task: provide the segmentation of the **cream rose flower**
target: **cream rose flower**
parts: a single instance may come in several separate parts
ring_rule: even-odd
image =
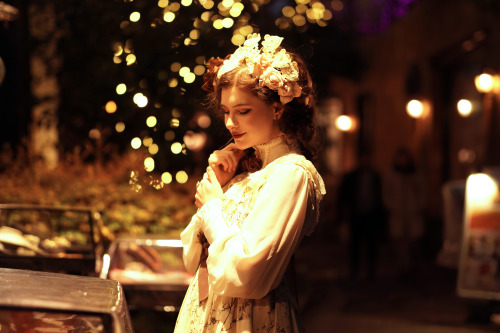
[[[285,104],[293,100],[293,98],[302,96],[301,95],[302,90],[301,88],[297,83],[293,82],[285,82],[282,86],[277,89],[277,91],[280,96],[280,100],[282,104]]]
[[[262,54],[258,56],[254,64],[253,71],[253,75],[259,78],[270,65],[270,62],[265,55]]]
[[[272,67],[268,67],[263,73],[260,77],[259,82],[260,86],[266,86],[271,89],[273,90],[277,90],[282,87],[285,82],[279,71]]]

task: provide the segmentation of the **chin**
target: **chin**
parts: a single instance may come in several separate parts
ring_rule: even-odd
[[[252,146],[240,141],[235,141],[235,145],[237,149],[242,150],[244,150],[251,147]]]

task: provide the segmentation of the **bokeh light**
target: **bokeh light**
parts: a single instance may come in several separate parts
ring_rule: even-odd
[[[146,123],[148,127],[152,127],[156,126],[157,122],[157,118],[154,116],[149,116],[146,121]]]
[[[105,108],[106,112],[112,114],[110,113],[115,113],[117,110],[117,106],[115,102],[111,100],[106,103]]]
[[[155,162],[153,158],[151,157],[146,157],[144,161],[144,167],[147,172],[152,172],[154,170],[155,166]]]
[[[148,152],[152,155],[154,155],[158,153],[159,149],[158,145],[154,143],[152,144],[148,147]]]
[[[172,153],[177,154],[181,153],[183,148],[182,144],[179,142],[175,142],[171,145],[171,149]]]
[[[138,106],[142,108],[148,105],[148,101],[147,97],[144,94],[140,93],[136,93],[133,98],[134,103]]]
[[[473,109],[472,104],[469,100],[465,99],[461,99],[457,104],[457,110],[460,115],[464,117],[467,117],[471,115]]]
[[[115,124],[115,128],[116,132],[120,133],[124,131],[125,129],[125,123],[121,122],[119,122]]]
[[[148,136],[143,138],[142,143],[145,147],[149,147],[152,143],[153,145],[153,139],[150,137]]]
[[[183,184],[187,182],[188,180],[188,176],[186,172],[182,170],[177,172],[175,177],[177,182],[181,184]]]
[[[166,12],[163,17],[164,21],[168,23],[173,21],[175,18],[175,13],[171,12]]]
[[[170,184],[171,183],[173,179],[172,175],[168,172],[163,172],[165,173],[162,173],[161,177],[161,181],[166,184]]]
[[[422,102],[418,100],[410,100],[408,103],[406,108],[408,115],[412,117],[413,118],[418,118],[422,117],[424,111],[424,107]]]
[[[339,130],[344,131],[348,131],[352,130],[353,126],[353,121],[350,116],[344,115],[342,115],[338,117],[336,121],[336,126]]]
[[[134,149],[138,149],[140,148],[142,144],[142,140],[140,138],[136,137],[131,140],[131,147]]]
[[[116,92],[118,95],[122,95],[126,92],[127,88],[126,84],[122,83],[121,83],[116,86]]]
[[[131,22],[137,22],[139,21],[141,16],[139,12],[135,12],[131,13],[129,18]]]

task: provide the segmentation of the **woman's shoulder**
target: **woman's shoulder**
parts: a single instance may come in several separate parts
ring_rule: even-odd
[[[267,166],[266,169],[269,169],[267,173],[270,176],[277,172],[281,173],[288,169],[294,169],[299,171],[299,173],[303,173],[313,184],[318,196],[318,197],[322,197],[326,192],[323,180],[321,176],[317,171],[313,163],[303,156],[303,155],[295,153],[291,153],[278,158]]]

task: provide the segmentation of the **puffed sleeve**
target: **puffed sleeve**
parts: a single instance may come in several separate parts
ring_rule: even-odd
[[[241,227],[227,225],[217,205],[221,205],[220,200],[214,200],[209,202],[201,208],[207,210],[203,220],[203,230],[210,244],[207,265],[209,275],[210,289],[217,294],[242,298],[261,298],[278,285],[282,278],[292,255],[301,240],[306,213],[309,203],[312,184],[308,178],[303,168],[293,164],[284,166],[273,173],[260,191],[254,207],[243,223]]]
[[[202,250],[202,244],[198,238],[198,234],[201,230],[200,226],[201,222],[201,213],[199,210],[192,218],[190,222],[186,228],[182,232],[180,236],[183,246],[183,259],[185,267],[188,272],[195,273],[198,267]]]

